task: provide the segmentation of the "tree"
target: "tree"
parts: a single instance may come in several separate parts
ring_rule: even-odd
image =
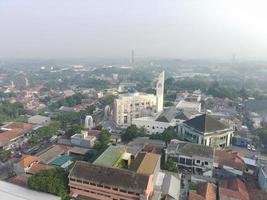
[[[68,138],[72,138],[70,137],[77,133],[80,133],[83,128],[81,125],[71,125],[71,127],[67,129],[67,131],[65,133],[65,137]]]
[[[100,103],[104,105],[110,105],[114,102],[115,96],[113,95],[108,95],[110,96],[101,97],[103,98],[99,99]]]
[[[110,134],[108,130],[106,129],[102,129],[98,140],[95,145],[95,146],[97,149],[101,149],[107,146],[110,142]]]
[[[267,144],[267,129],[265,128],[261,128],[257,129],[257,135],[259,136],[261,144],[262,143],[263,144]]]
[[[68,193],[68,173],[63,170],[64,169],[56,168],[58,169],[53,169],[42,171],[32,176],[28,179],[28,185],[31,189],[43,192],[54,194],[60,196],[62,200],[68,200],[70,199]]]
[[[165,166],[168,171],[174,172],[178,172],[178,170],[176,164],[172,158],[168,157],[167,159],[166,166]]]
[[[178,134],[175,129],[176,128],[171,126],[169,127],[166,129],[165,129],[163,133],[158,134],[154,134],[150,136],[150,139],[156,139],[160,140],[165,141],[166,145],[167,144],[173,139],[179,139],[181,140],[180,136]]]
[[[0,149],[0,160],[1,162],[5,162],[10,158],[11,154],[11,150],[8,150]]]
[[[145,136],[146,132],[146,129],[143,127],[139,128],[135,125],[130,125],[121,136],[122,141],[127,142],[131,141],[132,140],[137,137],[141,137]]]

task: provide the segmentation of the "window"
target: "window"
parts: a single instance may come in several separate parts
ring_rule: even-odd
[[[104,186],[104,188],[110,189],[110,187],[108,186]]]
[[[118,188],[112,188],[113,190],[118,191]]]
[[[92,183],[89,184],[95,186],[97,185],[93,183]]]
[[[205,165],[208,165],[208,163],[209,162],[205,161]]]
[[[200,161],[201,160],[196,160],[196,164],[197,162],[199,165]]]
[[[120,189],[120,192],[127,193],[127,191]]]

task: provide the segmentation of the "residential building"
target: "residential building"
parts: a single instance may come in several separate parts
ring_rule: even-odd
[[[21,159],[15,164],[14,163],[14,167],[18,173],[18,171],[19,171],[23,172],[22,171],[27,173],[34,163],[38,163],[39,162],[39,158],[35,156],[27,155],[23,155]]]
[[[171,141],[166,150],[165,149],[165,153],[166,163],[168,158],[170,158],[177,163],[177,167],[186,169],[193,172],[194,173],[198,174],[202,174],[206,176],[212,176],[212,172],[215,153],[214,148],[202,145],[192,143],[188,143],[183,141],[175,140],[171,140]]]
[[[154,200],[163,200],[161,199],[168,200],[179,200],[180,198],[181,177],[179,174],[168,172],[161,172],[163,171],[159,172],[154,186],[154,190],[153,195],[151,199]]]
[[[237,200],[250,200],[246,185],[244,185],[246,184],[239,179],[240,178],[237,178],[233,179],[228,179],[221,181],[219,188],[219,199],[224,200],[232,199]]]
[[[33,116],[29,118],[28,119],[28,123],[36,125],[43,125],[41,126],[47,125],[49,124],[51,120],[50,121],[50,117],[43,116],[39,115],[34,115],[36,116]]]
[[[199,116],[197,116],[184,122],[180,125],[178,127],[178,132],[184,139],[193,143],[202,144],[206,146],[221,147],[226,147],[230,145],[231,143],[231,139],[233,135],[233,130],[214,118],[207,114],[203,114]]]
[[[135,173],[135,172],[128,170],[99,166],[90,164],[86,162],[79,161],[75,163],[75,164],[69,175],[69,183],[70,191],[73,196],[83,196],[94,199],[99,200],[111,200],[115,199],[136,200],[138,199],[143,200],[147,200],[152,195],[153,189],[153,184],[152,177],[148,175]]]
[[[202,182],[198,184],[197,187],[196,191],[190,191],[189,194],[189,200],[216,200],[217,192],[217,188],[215,184],[207,182]]]
[[[131,88],[127,91],[129,92],[125,94],[120,94],[118,98],[114,100],[114,120],[117,125],[122,127],[126,127],[132,124],[133,119],[147,116],[151,116],[154,112],[160,112],[163,110],[163,106],[164,84],[164,72],[162,72],[159,76],[159,77],[156,88],[156,95],[150,94],[138,93],[135,89]]]
[[[39,159],[41,163],[46,164],[48,164],[65,153],[65,150],[58,145],[55,145],[51,147],[38,156]]]
[[[88,131],[82,131],[81,133],[73,135],[72,137],[71,135],[71,144],[77,146],[83,147],[86,148],[90,148],[94,147],[95,143],[97,139],[95,136],[88,135]]]
[[[15,147],[19,147],[23,141],[24,136],[28,134],[32,131],[32,125],[30,124],[19,122],[12,122],[1,127],[0,132],[0,147],[5,149],[9,149]]]
[[[245,163],[242,157],[236,152],[229,152],[220,150],[216,150],[215,153],[215,158],[213,166],[214,166],[214,176],[222,178],[222,177],[227,178],[232,178],[238,176],[243,176],[243,174],[246,168]]]

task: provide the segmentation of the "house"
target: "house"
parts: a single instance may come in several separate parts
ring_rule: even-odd
[[[83,131],[79,134],[76,134],[72,136],[71,137],[71,144],[77,146],[87,148],[93,148],[97,139],[95,136],[92,136],[88,135],[88,131]]]
[[[22,144],[24,136],[28,134],[32,131],[32,125],[30,124],[19,122],[11,122],[1,127],[0,132],[0,147],[5,149],[9,149],[14,147],[18,147]]]
[[[17,170],[15,171],[22,171],[27,173],[34,163],[38,163],[39,162],[39,158],[35,156],[28,155],[24,155],[14,166],[14,169],[16,165]],[[21,169],[23,170],[19,170],[19,168]]]
[[[30,169],[29,169],[27,173],[33,175],[40,172],[45,170],[54,169],[54,167],[50,165],[39,163],[33,163],[33,164]]]
[[[237,200],[250,200],[246,185],[244,184],[246,183],[242,182],[239,178],[236,178],[232,179],[228,179],[221,181],[219,188],[219,198],[222,200],[234,199]]]
[[[189,200],[216,200],[217,192],[217,188],[215,184],[208,182],[202,182],[198,184],[197,187],[196,191],[190,191],[189,194]]]
[[[181,177],[180,175],[175,173],[169,172],[164,172],[160,171],[158,175],[154,185],[154,190],[153,195],[151,199],[154,200],[160,200],[164,199],[169,200],[179,200],[180,195]]]
[[[175,140],[171,140],[171,142],[170,143],[165,151],[165,162],[167,162],[167,159],[170,158],[174,161],[175,161],[177,165],[179,168],[183,168],[198,174],[204,174],[207,176],[212,176],[212,172],[215,153],[214,148],[202,145],[192,143],[188,143],[183,141]]]
[[[65,154],[61,156],[52,161],[50,164],[51,165],[56,166],[54,167],[59,167],[65,169],[68,167],[73,163],[72,158],[72,157],[66,154]]]
[[[65,153],[65,150],[58,145],[55,145],[51,147],[38,156],[39,159],[41,163],[46,164],[48,164]]]
[[[51,120],[50,121],[50,117],[43,116],[39,115],[34,115],[36,116],[33,116],[29,118],[28,119],[28,123],[36,125],[43,125],[41,126],[47,125],[49,124]]]
[[[216,150],[215,152],[214,169],[214,176],[228,178],[239,176],[243,176],[243,174],[246,168],[245,163],[242,157],[236,152],[229,152],[220,150]]]
[[[85,162],[77,161],[74,166],[70,172],[69,177],[69,181],[70,193],[74,196],[84,196],[90,199],[98,199],[105,200],[116,199],[135,200],[139,199],[146,200],[152,195],[153,189],[153,184],[152,177],[148,175],[143,174],[139,174],[135,172],[128,170],[116,168],[113,168],[95,165]]]
[[[178,127],[178,132],[181,137],[186,140],[193,143],[202,144],[206,146],[222,147],[226,147],[230,145],[231,143],[231,139],[233,135],[233,130],[222,123],[211,116],[207,114],[203,114],[198,116],[197,116],[184,122],[180,125]]]

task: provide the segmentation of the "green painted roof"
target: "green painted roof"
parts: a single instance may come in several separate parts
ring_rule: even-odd
[[[112,167],[119,159],[125,150],[124,147],[120,146],[115,146],[111,145],[93,162],[93,164],[101,166],[110,167]]]

